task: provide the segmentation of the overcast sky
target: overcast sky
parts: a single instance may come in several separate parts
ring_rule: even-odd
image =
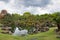
[[[32,13],[35,14],[39,14],[50,13],[58,11],[60,11],[60,0],[0,0],[0,10],[5,9],[10,13],[17,13],[22,14],[27,11]]]

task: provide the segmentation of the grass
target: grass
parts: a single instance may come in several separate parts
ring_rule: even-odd
[[[1,34],[0,32],[0,40],[60,40],[60,38],[56,38],[56,35],[54,31],[55,28],[50,28],[50,30],[49,31],[36,34],[25,36],[24,37],[22,36],[23,37],[18,36],[14,36],[6,34]]]

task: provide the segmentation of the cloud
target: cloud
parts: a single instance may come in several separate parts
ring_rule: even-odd
[[[9,0],[0,0],[0,1],[9,2]]]
[[[50,3],[50,0],[25,0],[24,3],[25,6],[33,6],[40,7],[44,7]]]
[[[38,14],[51,13],[56,11],[60,11],[60,0],[0,0],[0,10],[4,9],[8,10],[9,13],[17,13],[22,14],[27,11],[31,12],[33,14]]]
[[[20,7],[21,4],[27,7],[31,6],[38,7],[44,7],[50,3],[50,0],[16,0],[15,2],[17,5],[18,3]]]

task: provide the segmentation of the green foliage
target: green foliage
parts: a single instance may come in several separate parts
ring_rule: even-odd
[[[34,15],[29,12],[25,12],[23,15],[17,14],[18,13],[12,14],[7,13],[4,17],[5,18],[0,19],[0,23],[5,26],[9,26],[13,28],[11,29],[14,30],[16,26],[17,27],[22,27],[24,29],[28,29],[28,30],[32,28],[32,27],[36,27],[36,22],[39,26],[40,28],[42,25],[45,26],[43,24],[47,25],[46,24],[47,21],[49,24],[50,25],[55,24],[55,22],[59,22],[60,24],[60,12],[57,12],[50,14],[37,15]]]

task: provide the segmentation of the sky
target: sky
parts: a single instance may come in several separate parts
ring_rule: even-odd
[[[14,13],[23,14],[25,12],[31,12],[33,14],[40,14],[51,13],[60,11],[60,0],[0,0],[0,11],[4,9],[8,11],[10,13]]]

